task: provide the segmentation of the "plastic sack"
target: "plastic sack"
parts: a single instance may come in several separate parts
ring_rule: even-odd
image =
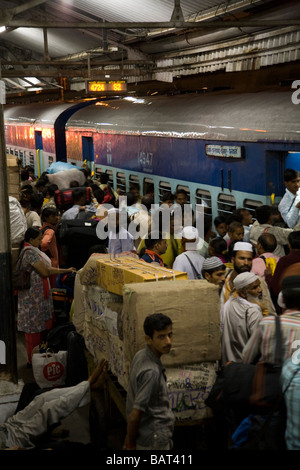
[[[36,382],[40,388],[47,388],[52,387],[65,386],[66,380],[67,351],[59,351],[56,353],[54,353],[48,349],[46,353],[36,353],[32,355],[32,367],[34,378]]]
[[[61,171],[72,169],[74,169],[74,165],[73,165],[70,163],[65,162],[61,161],[56,161],[58,162],[53,162],[48,168],[46,171],[46,173],[53,174],[58,172]]]
[[[70,169],[47,175],[48,179],[51,184],[56,184],[60,190],[66,188],[70,188],[70,184],[72,181],[76,181],[80,184],[78,185],[83,187],[86,180],[86,178],[84,174],[81,170],[77,169],[72,165],[72,168]]]
[[[18,200],[14,196],[9,196],[9,204],[10,220],[11,238],[11,242],[13,245],[21,243],[24,239],[25,233],[27,229],[27,224],[25,215],[21,206]]]

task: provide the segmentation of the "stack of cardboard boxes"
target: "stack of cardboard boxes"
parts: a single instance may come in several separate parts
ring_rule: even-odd
[[[172,319],[174,336],[171,352],[161,358],[166,370],[171,406],[178,420],[196,420],[211,417],[211,410],[205,405],[204,401],[216,379],[217,362],[221,356],[220,325],[220,312],[218,288],[204,280],[188,280],[186,273],[177,272],[138,260],[136,256],[129,254],[127,256],[113,257],[109,255],[98,255],[91,264],[90,260],[80,272],[85,308],[83,334],[87,347],[96,360],[105,357],[109,362],[110,369],[123,387],[127,389],[130,364],[136,352],[145,346],[145,337],[142,325],[147,315],[154,313],[164,313]],[[97,280],[97,284],[90,284],[90,279]],[[93,276],[88,275],[92,268]]]
[[[20,167],[19,165],[16,157],[10,154],[7,154],[7,174],[8,188],[8,192],[9,196],[12,196],[18,199],[19,199],[20,176]]]

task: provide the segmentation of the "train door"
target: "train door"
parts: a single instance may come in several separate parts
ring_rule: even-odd
[[[34,167],[35,174],[37,173],[39,178],[44,171],[45,171],[44,164],[43,151],[43,147],[42,132],[40,131],[35,131],[35,138],[36,158],[36,164]]]
[[[285,188],[283,179],[284,167],[284,163],[288,152],[280,151],[266,151],[266,189],[265,196],[271,196],[271,201],[272,203],[276,197],[280,200],[284,193]]]
[[[93,143],[93,139],[92,137],[82,136],[82,154],[84,163],[86,160],[87,167],[89,167],[93,175],[94,171],[94,154]]]

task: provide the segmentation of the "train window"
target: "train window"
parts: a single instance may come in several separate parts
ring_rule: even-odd
[[[54,159],[54,157],[52,156],[48,156],[48,164],[49,166],[53,163]]]
[[[243,204],[243,208],[244,208],[250,211],[251,215],[253,216],[255,212],[256,208],[264,204],[260,201],[253,200],[247,199],[245,199]]]
[[[15,149],[14,154],[16,157],[19,157],[19,153],[18,149]]]
[[[138,176],[134,175],[130,175],[129,178],[129,186],[132,184],[130,183],[139,184],[139,180]]]
[[[141,191],[140,184],[138,176],[134,175],[130,175],[129,178],[129,192],[131,188],[132,187],[136,187],[138,190],[140,195],[141,193]]]
[[[6,153],[9,154],[9,149],[10,148],[6,147]]]
[[[109,175],[109,179],[108,182],[111,186],[112,187],[114,186],[113,177],[113,171],[111,170],[106,170],[106,172],[105,173]]]
[[[120,193],[121,195],[126,193],[126,181],[125,174],[120,172],[117,172],[116,178],[117,184],[117,189],[120,189]]]
[[[186,190],[187,196],[187,203],[190,203],[190,190],[188,186],[178,185],[176,189],[176,191],[183,189],[185,192]]]
[[[220,193],[218,197],[218,214],[226,216],[232,213],[232,211],[236,209],[236,202],[234,196]]]
[[[26,166],[27,165],[28,155],[28,151],[25,150],[24,153],[24,160],[23,160],[24,162],[23,166]]]
[[[34,167],[34,156],[33,152],[29,152],[29,165],[33,167]]]
[[[148,194],[153,194],[154,197],[154,181],[152,179],[148,178],[144,178],[143,185],[143,195]]]
[[[197,189],[196,192],[195,198],[196,200],[196,204],[203,204],[204,208],[204,212],[210,215],[212,214],[212,211],[211,194],[209,191],[201,189]]]
[[[159,203],[163,202],[162,201],[162,196],[166,193],[170,193],[172,192],[170,183],[161,181],[159,184]]]
[[[98,167],[97,167],[95,171],[95,175],[97,179],[98,178],[102,172],[102,169]]]

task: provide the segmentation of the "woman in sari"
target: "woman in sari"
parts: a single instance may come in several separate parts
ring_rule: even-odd
[[[49,277],[54,274],[61,274],[76,271],[75,268],[67,268],[67,269],[52,267],[49,257],[38,248],[42,238],[42,234],[40,230],[35,228],[29,228],[25,234],[23,250],[22,248],[17,265],[17,269],[25,270],[30,272],[30,288],[27,290],[22,290],[18,291],[18,322],[17,320],[18,331],[24,332],[25,336],[28,360],[28,367],[31,367],[31,361],[32,351],[35,346],[38,346],[43,339],[47,330],[52,328],[54,317],[54,311]]]

